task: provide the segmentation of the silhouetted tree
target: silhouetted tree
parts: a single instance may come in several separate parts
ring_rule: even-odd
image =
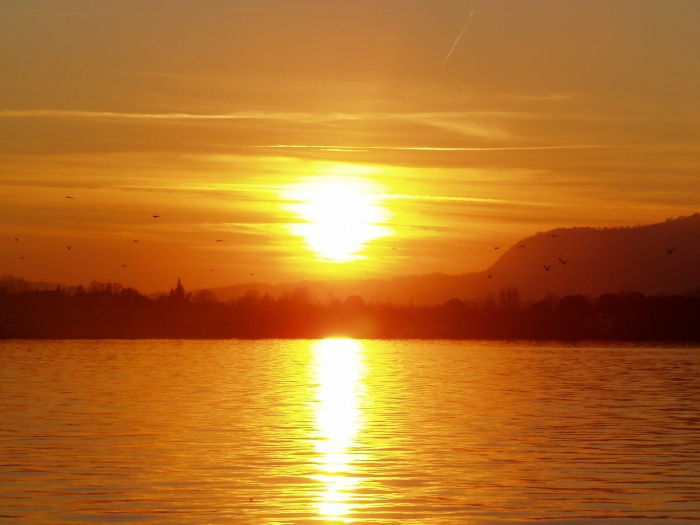
[[[365,308],[365,303],[362,297],[355,295],[350,295],[344,300],[343,307],[347,309],[352,311],[356,311],[361,310]]]
[[[217,298],[215,293],[209,289],[200,290],[192,296],[192,302],[200,304],[212,304],[217,302]]]
[[[557,305],[557,313],[565,321],[580,323],[585,321],[590,314],[591,307],[587,298],[582,295],[570,295],[562,298]]]
[[[601,315],[618,319],[622,317],[623,301],[619,295],[611,293],[607,293],[600,296],[598,300],[598,309]]]
[[[20,277],[16,277],[12,275],[5,275],[0,278],[0,289],[3,289],[10,293],[20,293],[25,292],[30,290],[30,286],[29,282],[24,279]]]
[[[175,288],[170,290],[169,297],[170,302],[174,304],[184,304],[188,302],[190,295],[185,293],[185,289],[181,282],[179,277]]]
[[[520,292],[517,287],[507,287],[501,289],[499,293],[499,304],[504,310],[511,311],[518,309],[520,307],[521,301]]]
[[[469,302],[454,298],[439,306],[405,306],[382,302],[366,305],[360,296],[348,296],[343,303],[337,298],[328,304],[312,303],[308,289],[299,289],[277,298],[252,291],[230,303],[216,302],[210,291],[199,292],[192,303],[179,279],[177,285],[167,294],[155,300],[117,284],[92,282],[87,289],[23,290],[24,286],[0,293],[0,337],[49,338],[202,338],[206,337],[277,338],[314,338],[334,335],[386,338],[485,338],[576,339],[677,340],[700,341],[700,298],[680,295],[646,297],[640,293],[604,294],[592,303],[582,295],[566,296],[554,305],[552,297],[524,308],[514,290],[503,289],[497,306],[493,301]]]

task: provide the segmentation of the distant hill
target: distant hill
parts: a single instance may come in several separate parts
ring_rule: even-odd
[[[485,273],[492,274],[494,282],[517,286],[525,296],[542,296],[552,292],[558,295],[581,293],[593,295],[625,289],[650,294],[666,293],[671,294],[683,293],[700,287],[700,213],[687,217],[682,217],[651,225],[619,228],[583,228],[559,229],[537,234],[521,241],[511,248]],[[549,272],[545,271],[543,265],[553,265]],[[527,249],[519,249],[522,244]]]
[[[392,302],[396,304],[408,304],[413,301],[415,305],[434,304],[441,304],[453,297],[469,297],[474,296],[468,288],[477,284],[476,274],[467,274],[458,276],[439,274],[404,276],[387,279],[321,281],[304,281],[274,285],[263,283],[248,283],[218,288],[212,290],[220,300],[234,299],[249,293],[269,294],[275,298],[299,288],[309,289],[312,301],[327,303],[337,299],[342,301],[350,295],[358,295],[369,303]]]
[[[65,285],[55,283],[51,283],[39,281],[34,282],[25,280],[25,279],[11,275],[0,276],[0,290],[16,293],[33,290],[54,290],[59,286],[64,287]]]
[[[700,289],[700,213],[656,224],[632,227],[604,228],[562,228],[536,234],[520,241],[504,252],[497,262],[484,271],[459,275],[436,274],[398,277],[384,280],[324,281],[309,281],[277,285],[251,283],[213,289],[220,299],[232,299],[253,291],[270,294],[276,297],[300,287],[307,287],[316,301],[342,300],[349,295],[359,295],[369,302],[384,302],[426,304],[441,304],[453,297],[468,300],[496,297],[503,288],[517,287],[525,300],[539,300],[551,293],[560,296],[573,294],[596,295],[624,290],[641,292],[645,294],[677,294]]]

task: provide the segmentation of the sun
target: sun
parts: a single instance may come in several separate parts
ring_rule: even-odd
[[[382,205],[384,191],[380,185],[362,177],[342,175],[326,175],[307,179],[289,186],[283,192],[283,197],[288,203],[286,207],[302,221],[287,226],[292,233],[302,238],[307,249],[316,254],[318,259],[329,262],[342,263],[364,258],[362,251],[370,241],[393,234],[393,230],[387,226],[390,216],[389,210]]]

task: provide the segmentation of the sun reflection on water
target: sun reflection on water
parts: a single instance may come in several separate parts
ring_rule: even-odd
[[[316,415],[318,466],[319,474],[315,477],[324,484],[324,491],[318,496],[318,512],[323,518],[346,522],[353,521],[349,518],[352,508],[352,493],[360,482],[352,459],[357,456],[351,450],[361,429],[363,416],[360,401],[363,391],[363,383],[364,369],[361,343],[348,339],[325,339],[314,344],[314,377],[317,383],[316,398],[317,402]]]

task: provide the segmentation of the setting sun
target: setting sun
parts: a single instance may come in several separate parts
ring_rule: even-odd
[[[338,263],[347,262],[363,258],[361,252],[370,241],[393,234],[393,230],[386,225],[390,217],[390,213],[381,203],[381,193],[379,185],[358,177],[339,175],[330,175],[309,179],[290,186],[283,192],[283,196],[289,203],[286,207],[304,221],[290,225],[289,230],[294,234],[303,238],[306,247],[324,261]]]
[[[700,0],[0,0],[0,515],[15,523],[290,524],[302,525],[537,523],[700,523],[700,395]]]

